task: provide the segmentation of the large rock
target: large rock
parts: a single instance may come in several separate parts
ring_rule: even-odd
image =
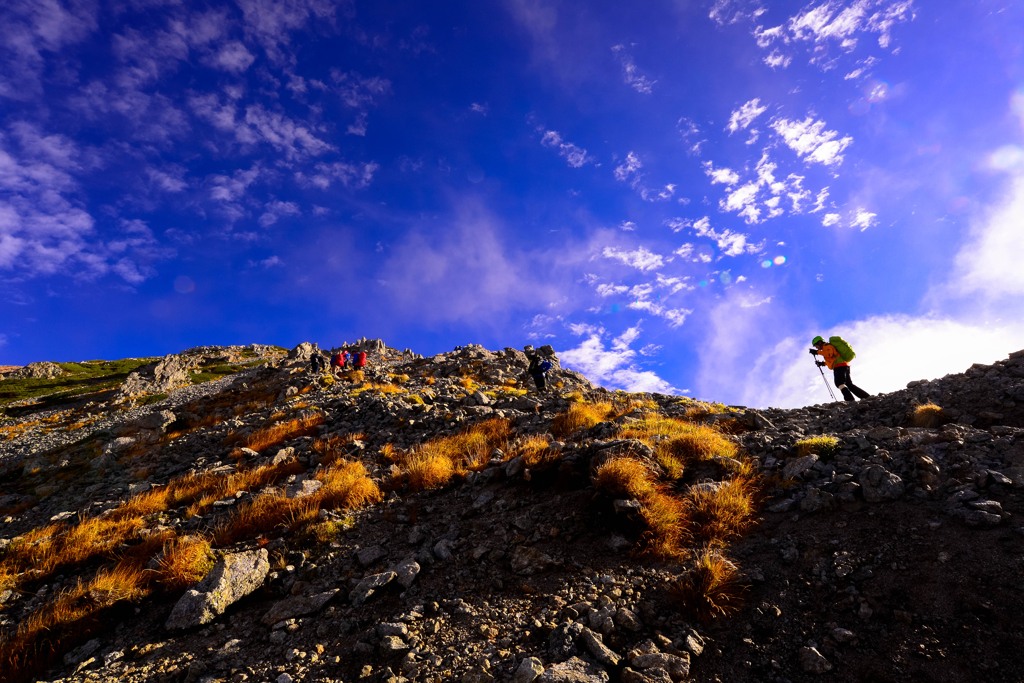
[[[26,366],[2,375],[2,379],[39,379],[43,378],[50,379],[66,374],[57,363],[47,361],[30,363]]]
[[[193,364],[194,360],[181,355],[171,354],[154,363],[143,366],[131,373],[118,390],[117,399],[119,400],[144,394],[165,393],[177,388],[191,384],[191,376],[189,371]]]
[[[902,479],[897,475],[878,465],[872,465],[862,471],[859,478],[865,500],[871,503],[895,500],[903,496],[905,488]]]
[[[802,474],[813,467],[819,459],[817,455],[812,454],[802,457],[789,459],[783,469],[782,476],[785,480],[791,479]]]
[[[171,630],[186,629],[211,622],[231,605],[260,586],[269,572],[268,551],[264,548],[225,556],[214,567],[203,580],[187,591],[174,607],[166,623],[166,628]]]
[[[536,679],[536,683],[608,683],[609,675],[597,666],[586,662],[577,657],[573,657],[566,662],[552,666]]]
[[[594,658],[599,663],[606,667],[614,667],[619,664],[621,657],[615,652],[605,645],[600,635],[596,634],[588,628],[584,628],[581,633],[580,640],[586,649]]]
[[[290,351],[289,352],[287,358],[290,360],[309,361],[314,353],[320,353],[320,349],[316,343],[306,342],[302,342]]]

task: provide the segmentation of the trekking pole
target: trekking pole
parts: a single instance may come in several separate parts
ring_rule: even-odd
[[[816,365],[817,366],[825,384],[834,403],[837,400],[833,391],[820,365],[815,360]],[[812,358],[815,354],[815,350],[811,349],[810,352],[812,354]]]

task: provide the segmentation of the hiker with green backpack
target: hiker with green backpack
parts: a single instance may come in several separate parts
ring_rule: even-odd
[[[863,399],[871,395],[852,383],[849,364],[856,355],[850,345],[839,336],[833,336],[826,342],[823,337],[817,336],[811,341],[815,348],[808,351],[813,355],[821,355],[825,361],[815,361],[818,367],[826,366],[833,370],[836,387],[840,389],[845,401],[855,401],[857,397]]]

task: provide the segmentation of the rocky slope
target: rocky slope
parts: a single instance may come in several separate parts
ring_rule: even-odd
[[[524,352],[471,346],[428,358],[386,347],[380,340],[359,340],[371,359],[364,377],[316,378],[307,369],[314,345],[302,344],[285,357],[263,346],[245,356],[263,362],[202,384],[188,384],[189,352],[152,362],[102,398],[26,412],[0,424],[0,648],[8,646],[55,602],[91,580],[74,607],[91,617],[41,634],[10,680],[237,681],[808,681],[1021,681],[1021,593],[1024,454],[1024,355],[857,403],[762,411],[700,403],[675,396],[606,392],[560,366],[550,346],[538,350],[554,361],[551,392],[526,394]],[[681,497],[717,490],[735,477],[740,461],[762,480],[759,520],[744,536],[711,544],[741,575],[743,606],[734,613],[702,622],[672,587],[695,572],[698,553],[669,557],[651,553],[640,499],[611,495],[594,484],[598,466],[620,457],[655,464],[657,446],[669,436],[630,437],[653,418],[715,425],[739,448],[739,456],[698,462],[668,486]],[[94,520],[120,520],[129,505],[187,481],[205,481],[212,494],[140,516],[137,525],[103,551],[46,572],[24,564],[5,577],[2,566],[49,538],[68,538]],[[215,553],[191,587],[124,595],[101,590],[95,578],[148,545],[155,538],[147,570],[157,574],[176,546],[209,538]],[[409,470],[423,444],[498,426],[507,430],[504,450],[487,445],[468,468],[437,488],[413,486]],[[360,464],[380,496],[359,504],[312,507],[312,519],[297,520],[302,500],[320,501],[339,463]],[[228,534],[241,512],[267,501],[292,501],[289,516],[251,534]],[[609,419],[563,434],[564,416],[574,405],[613,405]],[[206,348],[201,363],[239,361],[230,349]],[[224,484],[257,471],[274,475],[239,491]],[[942,412],[919,409],[932,401]]]

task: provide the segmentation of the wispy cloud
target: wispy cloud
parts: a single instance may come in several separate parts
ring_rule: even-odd
[[[610,348],[606,348],[603,338],[606,334],[603,329],[589,330],[590,334],[579,346],[560,352],[560,358],[564,366],[579,371],[597,384],[634,392],[679,393],[675,388],[652,371],[641,369],[635,362],[638,352],[631,347],[640,337],[641,328],[638,324],[627,329],[612,339]]]
[[[618,58],[622,66],[624,82],[642,94],[651,94],[653,87],[658,81],[652,80],[640,74],[633,58],[629,53],[625,45],[620,44],[612,47],[612,51]]]
[[[660,268],[664,265],[663,257],[648,250],[645,247],[641,246],[632,251],[626,251],[611,247],[605,247],[601,254],[606,258],[613,259],[644,272]]]
[[[769,125],[793,151],[807,163],[818,163],[831,166],[841,164],[843,160],[842,152],[853,143],[853,137],[847,136],[837,139],[839,135],[837,131],[825,129],[825,121],[816,121],[809,115],[803,122],[781,118],[771,121]]]
[[[748,127],[753,121],[767,110],[767,106],[760,106],[760,99],[756,98],[747,102],[731,113],[729,122],[726,129],[731,134]]]
[[[569,166],[574,168],[578,168],[589,162],[593,162],[594,158],[587,155],[587,150],[579,147],[575,144],[564,141],[558,132],[552,130],[544,131],[541,141],[541,144],[548,147],[556,148],[560,156],[565,158]]]

